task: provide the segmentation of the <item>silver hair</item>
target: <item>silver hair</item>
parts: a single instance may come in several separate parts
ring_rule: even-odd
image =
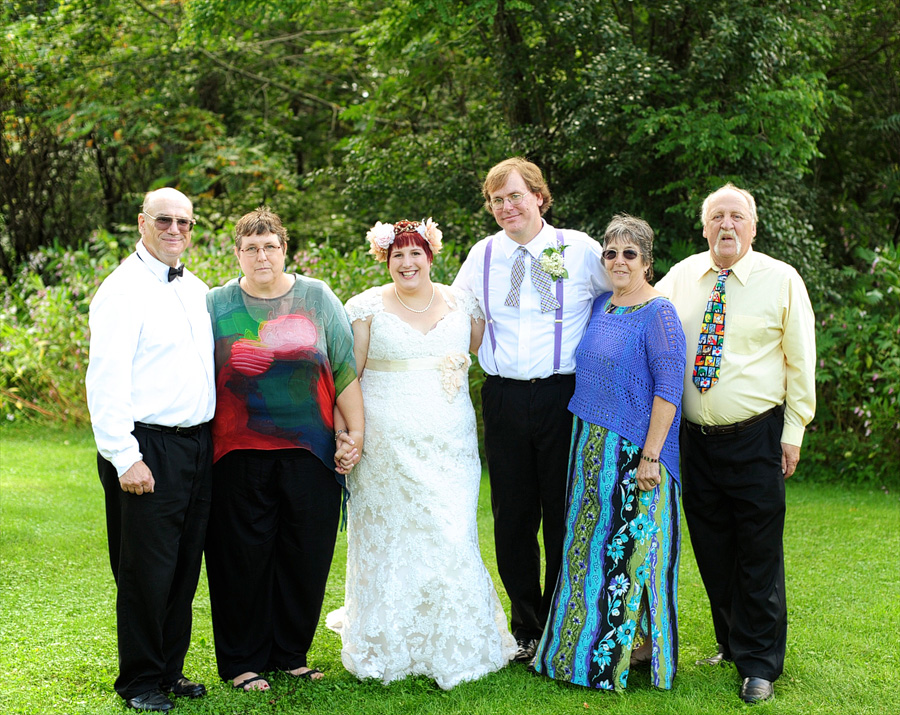
[[[653,268],[653,244],[654,232],[648,223],[643,219],[622,213],[614,216],[605,229],[603,240],[603,248],[606,249],[612,243],[628,241],[634,242],[638,246],[648,282],[653,280],[654,275]]]
[[[708,219],[708,210],[710,202],[713,196],[726,189],[732,190],[743,196],[749,205],[751,218],[754,224],[757,224],[758,220],[756,204],[754,197],[749,191],[739,188],[730,181],[718,189],[709,194],[703,202],[701,209],[700,216],[701,224],[705,226]]]

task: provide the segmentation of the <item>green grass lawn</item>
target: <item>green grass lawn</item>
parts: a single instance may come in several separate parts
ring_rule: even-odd
[[[102,492],[96,472],[94,446],[89,432],[6,426],[0,431],[0,565],[2,620],[0,624],[0,713],[30,715],[39,713],[84,714],[124,713],[124,708],[112,686],[117,671],[113,582],[107,558]],[[789,481],[786,539],[787,581],[790,624],[785,673],[776,685],[776,700],[754,707],[757,713],[819,714],[900,713],[900,505],[897,494],[883,489],[818,485]],[[739,677],[733,667],[700,668],[693,661],[714,651],[714,640],[706,599],[685,530],[680,577],[680,668],[673,691],[654,690],[645,671],[631,673],[627,694],[594,692],[531,675],[519,664],[446,693],[424,678],[411,678],[385,688],[378,682],[360,682],[341,668],[339,636],[320,626],[309,660],[328,676],[320,683],[298,682],[285,675],[274,675],[269,693],[239,693],[216,677],[205,575],[195,600],[195,626],[185,674],[208,685],[209,696],[197,701],[179,700],[176,712],[187,714],[313,713],[534,714],[558,715],[598,711],[634,715],[748,712],[737,696]],[[504,603],[508,607],[495,567],[487,482],[482,483],[479,522],[482,550]],[[343,598],[346,540],[341,533],[324,606],[327,611],[340,606]]]

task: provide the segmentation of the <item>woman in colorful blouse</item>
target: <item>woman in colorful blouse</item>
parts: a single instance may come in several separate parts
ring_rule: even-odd
[[[213,422],[214,482],[206,555],[217,664],[220,677],[242,690],[267,690],[270,685],[260,673],[279,669],[300,678],[319,679],[322,673],[307,666],[307,655],[321,610],[341,509],[344,478],[335,465],[334,407],[337,403],[346,421],[356,460],[364,443],[362,395],[356,373],[351,329],[340,301],[324,282],[284,271],[287,233],[277,215],[262,207],[242,217],[235,227],[235,253],[243,275],[209,292],[207,299],[215,340],[217,411]]]
[[[604,235],[604,259],[614,290],[596,298],[588,327],[576,351],[576,390],[568,408],[574,413],[563,561],[546,627],[535,657],[534,669],[555,679],[604,690],[624,690],[630,666],[650,664],[652,684],[663,689],[671,688],[677,665],[677,580],[680,538],[679,516],[678,429],[686,357],[684,333],[673,306],[647,282],[652,278],[652,228],[642,220],[622,214],[611,221]]]

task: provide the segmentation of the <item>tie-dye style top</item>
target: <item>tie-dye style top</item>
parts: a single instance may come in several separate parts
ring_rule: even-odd
[[[253,297],[241,290],[238,278],[210,291],[207,296],[207,307],[211,316],[215,345],[217,407],[212,426],[215,462],[230,451],[242,449],[267,450],[298,448],[310,450],[327,466],[333,470],[335,446],[333,410],[336,397],[357,377],[350,324],[340,301],[324,282],[295,274],[295,283],[285,295],[270,299]]]

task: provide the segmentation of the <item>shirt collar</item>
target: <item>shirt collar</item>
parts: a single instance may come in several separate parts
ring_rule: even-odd
[[[539,258],[544,249],[551,245],[556,245],[555,229],[542,218],[542,229],[526,244],[520,244],[509,237],[504,230],[498,233],[500,244],[506,258],[510,258],[520,246],[525,248],[528,253],[534,258]]]
[[[746,254],[735,264],[731,266],[732,274],[736,276],[742,285],[746,284],[753,269],[755,262],[755,255],[751,244]],[[722,270],[716,265],[711,249],[707,254],[707,262],[700,262],[698,272],[696,279],[701,280],[707,273],[711,271],[717,274]]]
[[[143,243],[141,238],[136,247],[136,251],[140,259],[161,282],[168,283],[168,278],[169,266],[161,262],[151,255]]]

